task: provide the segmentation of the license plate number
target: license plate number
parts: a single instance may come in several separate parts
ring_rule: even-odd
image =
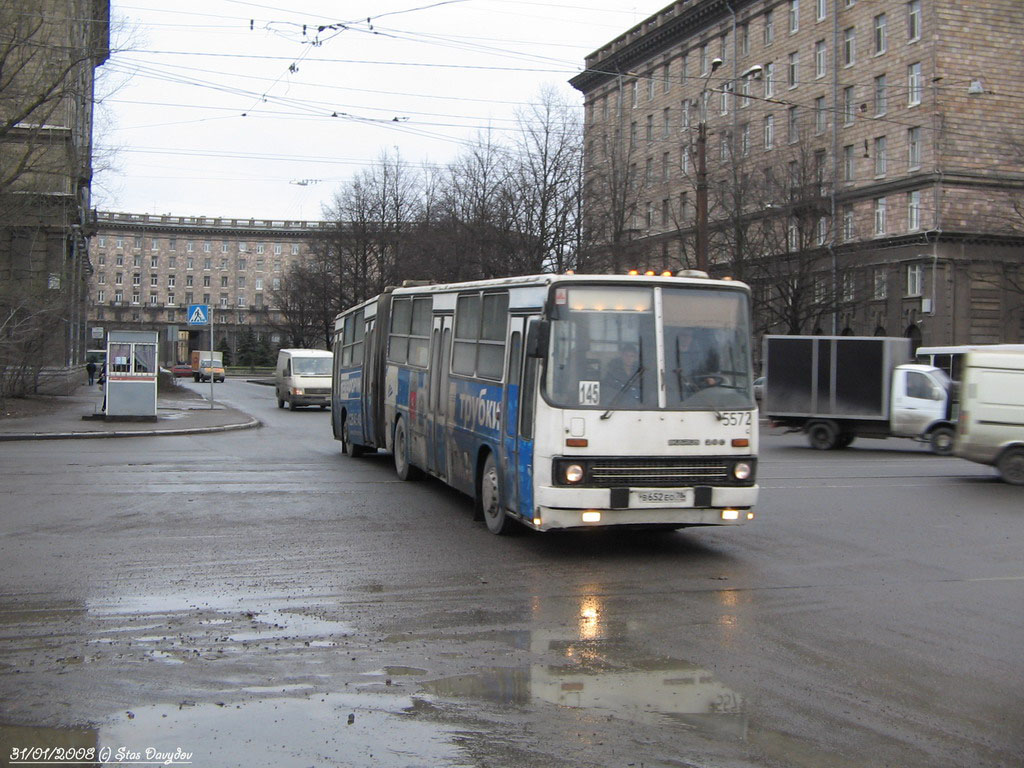
[[[692,506],[691,490],[686,489],[675,489],[671,490],[637,490],[631,491],[630,506]]]

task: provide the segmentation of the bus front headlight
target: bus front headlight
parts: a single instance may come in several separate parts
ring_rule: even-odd
[[[750,478],[752,473],[752,469],[749,463],[741,461],[735,464],[733,470],[734,477],[739,480],[746,480]]]
[[[569,484],[576,484],[581,482],[584,477],[584,471],[582,466],[578,464],[570,464],[565,467],[564,473],[565,481]]]

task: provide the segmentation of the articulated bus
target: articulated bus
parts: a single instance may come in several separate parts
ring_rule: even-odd
[[[734,281],[708,279],[704,272],[677,277],[548,274],[462,283],[394,288],[340,314],[335,320],[332,407],[333,433],[350,457],[379,449],[391,451],[400,479],[432,475],[474,499],[475,512],[495,534],[519,524],[538,531],[616,526],[678,527],[741,524],[754,517],[759,414],[753,396],[748,286]]]

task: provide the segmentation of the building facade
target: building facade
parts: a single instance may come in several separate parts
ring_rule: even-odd
[[[98,212],[89,251],[93,270],[90,282],[89,335],[99,349],[108,329],[153,330],[160,332],[160,364],[188,363],[190,350],[210,348],[209,326],[188,326],[187,309],[190,304],[210,304],[214,322],[214,347],[236,351],[244,333],[252,332],[255,339],[275,348],[281,344],[281,316],[273,298],[292,264],[309,256],[312,242],[324,225],[315,221],[236,219]]]
[[[903,335],[929,345],[1024,341],[1024,100],[1020,95],[1024,63],[1018,45],[1024,7],[1018,0],[989,0],[967,4],[950,0],[678,0],[587,57],[586,70],[570,81],[585,97],[586,218],[592,240],[638,266],[677,268],[705,264],[716,275],[730,274],[752,283],[757,326],[760,331]]]
[[[85,240],[90,224],[95,70],[109,57],[109,0],[8,0],[0,5],[0,250],[0,314],[3,330],[0,340],[0,396],[38,389],[40,369],[46,366],[55,376],[81,362],[85,335],[85,286],[88,273]]]

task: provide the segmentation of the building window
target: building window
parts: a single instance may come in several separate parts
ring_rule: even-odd
[[[170,238],[168,242],[168,246],[169,250],[173,252],[176,251],[176,238]]]
[[[101,253],[98,256],[98,265],[101,266],[105,266],[106,264],[106,259],[105,254]]]
[[[149,302],[152,307],[158,305],[158,294],[154,293],[151,293]]]
[[[670,204],[668,198],[662,200],[661,209],[661,225],[664,227],[668,226],[670,219]]]
[[[855,156],[854,145],[845,145],[843,148],[843,180],[847,182],[854,182],[855,174]]]
[[[800,248],[799,224],[796,217],[790,217],[787,226],[787,247],[790,252],[797,252]]]
[[[98,247],[103,248],[106,246],[106,237],[104,236],[98,236],[97,241]]]
[[[850,303],[855,300],[855,279],[853,273],[847,272],[842,275],[841,286],[841,296],[843,302]]]
[[[238,276],[237,281],[237,288],[246,288],[246,276]]]
[[[878,236],[886,234],[886,225],[887,199],[883,197],[874,199],[874,234]]]
[[[799,29],[799,0],[790,0],[788,17],[789,21],[789,33],[796,33]]]
[[[156,256],[152,256],[151,259],[151,268],[155,268],[154,269],[158,267],[158,257]]]
[[[194,268],[194,258],[192,257],[187,257],[186,264],[186,268],[190,270]]]
[[[764,84],[764,96],[768,98],[774,95],[775,68],[773,62],[767,62],[764,66],[763,72]]]
[[[815,43],[814,53],[815,69],[815,78],[823,78],[827,73],[827,48],[824,40],[820,40]]]
[[[647,158],[645,162],[644,182],[645,186],[651,184],[653,180],[653,158]]]
[[[256,278],[254,281],[254,289],[258,291],[263,290],[263,278]]]
[[[911,0],[907,5],[907,20],[908,42],[914,42],[920,39],[921,35],[921,4],[920,0]]]
[[[245,271],[247,264],[246,259],[239,257],[237,263],[237,267],[239,271]],[[226,264],[225,267],[226,269]]]
[[[150,283],[151,287],[158,287],[159,279],[159,275],[153,273],[150,277]]]
[[[133,256],[133,266],[137,268],[141,267],[142,259],[140,255],[137,254]]]
[[[204,259],[204,270],[208,270],[212,269],[212,259],[208,257]]]
[[[118,285],[122,285],[123,283],[123,274],[124,273],[119,272],[115,273],[115,284]]]
[[[219,304],[221,308],[226,309],[229,307],[228,301],[228,296],[225,294],[221,294],[219,298]]]
[[[238,252],[241,253],[245,253],[247,250],[247,243],[243,242],[239,242],[238,245]]]
[[[828,0],[816,0],[816,20],[821,21],[825,19],[827,14],[827,6]]]
[[[774,27],[773,10],[767,10],[764,14],[764,21],[763,40],[765,46],[772,44],[774,37]]]
[[[256,258],[256,271],[264,271],[264,257],[261,256]]]
[[[887,111],[887,88],[886,75],[882,74],[874,78],[874,87],[873,91],[874,97],[874,112],[875,116],[879,116],[884,115]]]
[[[848,126],[853,124],[855,117],[854,86],[848,86],[843,89],[843,111],[844,125]]]
[[[115,255],[115,264],[118,266],[124,266],[124,261],[123,254],[119,253]]]
[[[259,254],[264,254],[265,252],[265,243],[258,243],[257,246],[256,252]]]
[[[655,75],[653,70],[646,73],[647,85],[647,98],[649,101],[654,99],[655,95]]]
[[[194,251],[194,242],[190,240],[186,242],[186,251],[190,253]]]
[[[749,55],[749,29],[748,24],[744,23],[744,24],[739,25],[737,32],[737,43],[739,50],[739,55],[742,57]]]
[[[907,197],[908,203],[908,231],[915,231],[921,229],[921,202],[920,191],[913,191],[908,193]]]
[[[887,46],[887,18],[885,12],[874,17],[874,34],[873,38],[874,46],[874,54],[879,55],[886,52]]]
[[[653,126],[654,116],[650,114],[646,116],[645,138],[647,142],[653,141]]]
[[[661,173],[661,181],[667,181],[669,177],[670,156],[668,152],[664,152],[662,156]]]
[[[114,296],[114,301],[121,304],[124,300],[124,295],[122,291],[115,291]]]
[[[167,304],[170,305],[174,305],[175,303],[175,294],[171,293],[169,293],[167,299]]]
[[[123,237],[117,237],[115,243],[115,247],[118,249],[123,249],[124,243]]]
[[[132,286],[141,286],[141,275],[137,274],[133,274],[132,279]]]
[[[854,239],[855,235],[855,227],[854,210],[852,205],[848,204],[843,206],[842,211],[842,235],[844,241],[850,241]]]
[[[699,60],[699,67],[701,75],[706,75],[709,71],[709,59],[708,44],[706,43],[700,47]]]
[[[843,46],[842,50],[843,60],[844,67],[851,67],[855,62],[855,44],[856,40],[855,35],[855,27],[847,27],[843,33]]]
[[[796,143],[799,139],[799,126],[798,107],[794,106],[788,108],[787,113],[787,139],[790,144]]]
[[[97,278],[97,283],[102,285],[106,283],[106,278],[105,273],[100,272],[102,273],[98,273]]]
[[[734,84],[730,81],[723,84],[720,96],[720,114],[725,115],[729,114]]]
[[[887,275],[882,269],[876,269],[873,274],[873,298],[876,300],[883,300],[887,298]]]
[[[105,300],[105,291],[100,289],[97,293],[97,302],[102,304]]]
[[[186,287],[192,287],[194,284],[193,279],[193,275],[186,275]]]
[[[765,150],[771,150],[774,146],[774,115],[766,115],[764,118],[764,146]]]
[[[237,306],[242,307],[246,306],[246,302],[245,297],[242,293],[237,296]]]
[[[168,268],[173,269],[177,268],[176,267],[176,257],[172,255],[168,257]]]
[[[923,277],[923,265],[918,264],[916,265],[908,265],[907,270],[906,297],[917,297],[922,295]]]
[[[211,277],[208,275],[204,275],[203,280],[203,287],[210,287],[211,285]]]
[[[885,175],[887,171],[887,156],[886,152],[887,144],[885,136],[881,136],[874,139],[874,167],[875,177],[881,177]]]
[[[749,123],[745,123],[740,126],[740,151],[742,156],[746,156],[749,155],[750,149],[750,127]]]
[[[910,169],[918,169],[921,164],[921,127],[913,127],[908,129],[907,133],[908,153],[908,165]]]
[[[291,246],[291,256],[298,256],[300,252],[300,247],[298,243],[293,243]]]
[[[132,304],[140,304],[140,293],[136,291],[133,291],[131,301]]]
[[[221,276],[220,281],[220,285],[223,289],[228,287],[228,277],[226,276]]]
[[[908,106],[914,106],[921,104],[923,87],[921,64],[919,62],[908,65]]]
[[[189,304],[193,303],[194,299],[194,294],[191,292],[187,292],[185,295],[185,304]]]
[[[816,242],[818,246],[822,246],[826,244],[828,237],[828,217],[822,216],[817,220],[816,231]]]
[[[229,262],[228,258],[221,258],[220,263],[220,270],[229,270]]]
[[[143,244],[143,238],[140,236],[134,236],[133,240],[135,249],[141,249]]]
[[[202,249],[204,253],[212,253],[212,243],[209,241],[204,241]]]
[[[827,109],[825,96],[816,97],[814,104],[815,116],[815,130],[816,134],[823,134],[827,129]]]
[[[636,148],[638,135],[638,127],[635,121],[630,124],[630,132],[629,143],[630,149]]]
[[[151,250],[154,251],[158,251],[159,249],[159,239],[155,238],[153,238],[151,242]]]
[[[799,61],[798,52],[791,52],[788,57],[788,87],[791,89],[796,88],[799,83],[798,65]]]
[[[654,219],[654,210],[652,202],[646,202],[645,218],[645,222],[647,229],[651,229],[653,227]]]
[[[662,69],[662,92],[667,93],[670,91],[671,83],[670,79],[671,75],[671,62],[666,62]]]
[[[282,243],[275,243],[273,246],[273,251],[274,255],[281,256],[283,249]]]

